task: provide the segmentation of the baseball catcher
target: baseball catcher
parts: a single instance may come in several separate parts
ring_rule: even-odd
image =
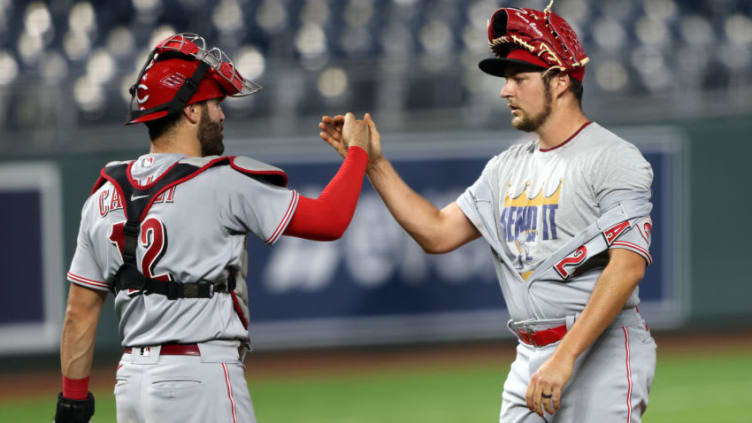
[[[132,105],[128,124],[145,123],[151,139],[150,152],[135,159],[106,164],[82,209],[76,249],[67,277],[71,283],[61,342],[62,387],[55,416],[56,423],[88,422],[96,409],[88,387],[97,322],[107,294],[113,294],[123,352],[116,374],[115,394],[118,423],[161,422],[256,422],[242,362],[249,346],[246,241],[250,233],[273,245],[283,234],[317,240],[335,240],[343,234],[352,218],[367,165],[369,135],[367,125],[348,113],[343,128],[345,161],[318,198],[308,198],[287,187],[287,176],[282,170],[248,157],[224,156],[222,101],[228,96],[245,96],[259,91],[262,87],[242,76],[222,49],[207,47],[205,40],[196,34],[176,34],[154,47],[131,90]]]

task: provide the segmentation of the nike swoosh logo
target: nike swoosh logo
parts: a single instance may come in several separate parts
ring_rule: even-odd
[[[131,197],[131,201],[136,201],[136,200],[149,197],[149,195],[143,195],[135,196],[137,195],[132,195]]]

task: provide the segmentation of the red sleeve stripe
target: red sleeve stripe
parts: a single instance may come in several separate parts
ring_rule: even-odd
[[[93,287],[110,289],[110,285],[104,282],[93,280],[68,272],[67,277],[69,280]]]
[[[298,192],[293,190],[292,193],[292,198],[290,203],[281,221],[273,233],[265,242],[270,245],[275,243],[289,223],[293,215],[296,208],[298,202],[299,196]]]
[[[652,264],[653,260],[652,257],[648,251],[642,247],[636,244],[626,241],[614,241],[612,246],[622,246],[635,251],[644,256],[648,260],[648,264]]]

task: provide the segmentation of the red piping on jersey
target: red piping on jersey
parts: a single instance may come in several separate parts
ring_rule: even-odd
[[[612,246],[619,245],[627,247],[636,250],[646,257],[649,265],[653,263],[652,257],[649,252],[640,246],[636,244],[626,241],[614,241]]]
[[[245,329],[248,329],[248,323],[246,319],[240,306],[239,301],[235,293],[236,292],[230,292],[233,303],[234,309]],[[241,282],[245,284],[245,281]]]
[[[272,234],[269,238],[264,241],[268,244],[273,244],[281,234],[283,228],[287,227],[288,223],[295,212],[296,208],[299,198],[299,194],[293,190],[292,193],[292,197],[287,209],[282,219]]]
[[[157,198],[163,193],[174,186],[190,180],[209,168],[222,161],[229,160],[227,157],[219,157],[211,161],[192,173],[167,185],[155,193],[151,198],[144,209],[139,220],[143,220],[156,198]],[[174,164],[157,179],[158,180],[168,172],[175,164],[179,163],[179,161]],[[129,179],[131,175],[127,172]]]
[[[81,276],[68,272],[67,275],[68,278],[80,283],[82,283],[90,285],[109,289],[110,285],[105,282],[97,281],[85,278]]]
[[[107,181],[103,176],[99,175],[90,193],[91,196],[93,194]]]
[[[630,359],[629,338],[628,331],[626,327],[622,327],[625,337],[626,362],[627,380],[627,418],[626,422],[629,423],[631,422],[631,418],[632,408],[631,403],[632,385],[631,364]]]
[[[155,193],[145,207],[140,219],[143,220],[156,198],[158,198],[160,194],[177,185],[193,178],[207,169],[222,161],[230,160],[228,157],[219,157],[209,162],[189,175],[185,177],[172,182]],[[100,179],[103,178],[112,183],[115,187],[123,202],[125,202],[125,197],[122,189],[119,184],[102,169]],[[179,162],[179,161],[174,164],[164,173],[157,179],[157,181],[163,177],[169,170]],[[123,211],[126,218],[128,220],[127,209],[123,203]],[[129,181],[133,181],[128,170],[127,174]]]
[[[245,174],[256,175],[278,176],[282,178],[283,182],[283,187],[287,185],[288,176],[282,171],[254,171],[242,168],[234,164],[234,159],[236,156],[223,156],[212,160],[191,174],[181,179],[172,182],[164,187],[154,195],[144,210],[141,219],[143,219],[150,208],[154,200],[167,190],[196,176],[211,167],[223,161],[227,161],[231,166],[235,170]],[[145,190],[150,188],[166,175],[167,175],[172,168],[181,162],[177,161],[172,165],[155,180],[147,185],[141,185],[131,177],[131,168],[136,161],[132,161],[128,166],[126,173],[129,182],[139,190]],[[94,194],[104,182],[105,180],[110,182],[115,186],[122,198],[124,198],[122,190],[116,182],[105,173],[103,168],[90,194]],[[127,219],[125,203],[123,209]]]
[[[542,152],[548,152],[559,148],[570,142],[573,139],[586,127],[592,123],[592,121],[587,121],[589,122],[584,123],[577,131],[564,141],[558,145],[551,148],[546,149],[540,148],[539,151]]]
[[[221,363],[224,372],[225,380],[227,388],[227,393],[230,401],[232,418],[233,418],[233,423],[237,423],[236,408],[232,393],[232,389],[229,377],[229,373],[225,363]]]
[[[158,177],[153,181],[147,184],[142,185],[132,177],[131,171],[132,167],[136,162],[134,159],[128,166],[126,170],[126,175],[130,183],[135,187],[140,190],[146,190],[150,188],[156,184],[160,180],[164,177],[180,162],[179,160],[174,163],[165,171]]]
[[[125,202],[125,196],[121,186],[111,177],[107,174],[103,168],[101,171],[101,177],[113,184],[118,193],[120,197],[121,201],[123,207],[122,208],[125,218],[128,219],[127,208]]]

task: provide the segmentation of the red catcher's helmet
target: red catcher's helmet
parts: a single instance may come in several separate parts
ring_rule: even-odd
[[[205,39],[197,34],[182,33],[171,36],[159,43],[152,51],[138,76],[136,84],[130,87],[131,100],[128,124],[140,123],[180,114],[185,106],[210,99],[232,96],[239,97],[253,94],[263,88],[258,84],[241,76],[228,56],[222,51],[215,47],[207,49]]]

